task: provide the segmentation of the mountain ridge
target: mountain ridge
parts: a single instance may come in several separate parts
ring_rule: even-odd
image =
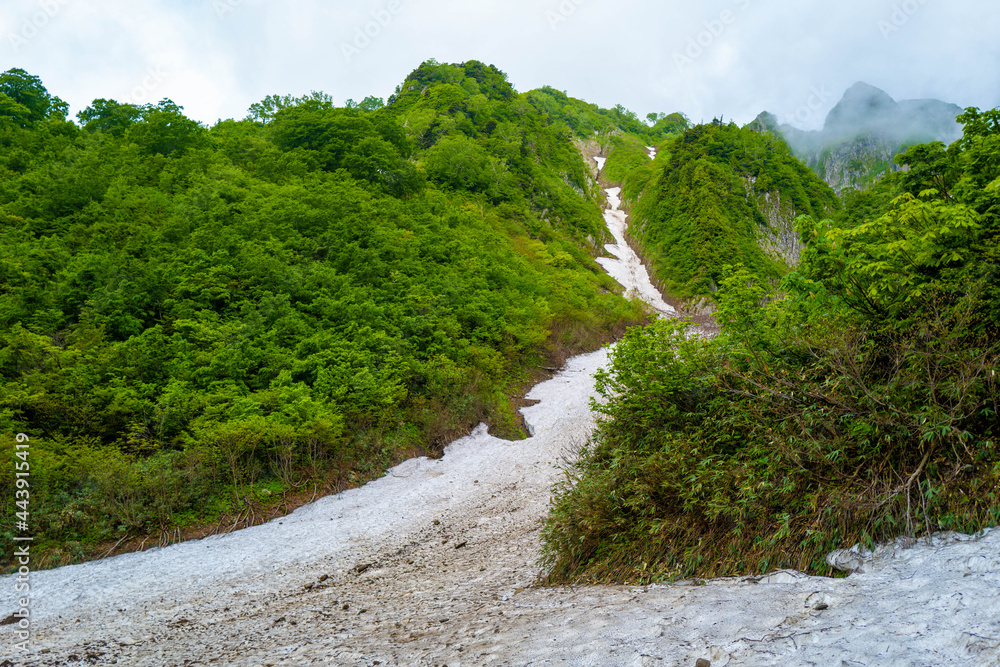
[[[802,160],[838,193],[848,188],[864,189],[886,174],[901,169],[894,161],[894,157],[911,145],[938,141],[949,144],[961,137],[961,127],[955,119],[964,110],[958,105],[931,98],[895,101],[886,91],[860,81],[852,85],[828,114],[822,130],[802,130],[787,124],[779,124],[776,117],[765,111],[748,125],[759,131],[769,131],[783,138],[798,158]]]

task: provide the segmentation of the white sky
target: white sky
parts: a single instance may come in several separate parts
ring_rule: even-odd
[[[503,69],[519,92],[546,85],[608,108],[619,103],[638,113],[682,111],[696,122],[720,115],[744,124],[766,109],[801,127],[816,128],[849,85],[861,80],[883,89],[897,100],[928,97],[985,109],[1000,106],[1000,4],[995,0],[708,0],[478,0],[5,0],[0,9],[0,71],[18,66],[40,77],[50,92],[68,101],[74,115],[97,97],[144,103],[170,97],[191,117],[210,124],[221,118],[244,118],[249,105],[270,94],[328,92],[341,105],[347,98],[386,97],[426,58],[455,63],[475,58]],[[366,27],[375,36],[355,43]]]

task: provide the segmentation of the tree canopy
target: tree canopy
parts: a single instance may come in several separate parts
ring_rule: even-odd
[[[946,149],[938,144],[911,147],[901,160],[911,168],[885,177],[870,191],[850,195],[832,217],[802,216],[797,223],[804,248],[801,261],[775,286],[750,267],[738,267],[721,280],[718,298],[722,333],[712,341],[692,338],[683,323],[661,322],[630,332],[614,351],[611,367],[597,378],[604,401],[594,406],[602,418],[597,432],[559,492],[543,536],[550,581],[653,581],[682,577],[759,573],[785,567],[826,575],[833,571],[825,556],[831,551],[945,530],[975,532],[1000,523],[1000,500],[996,485],[1000,469],[1000,387],[995,370],[1000,359],[1000,263],[998,259],[1000,148],[999,112],[970,109],[959,119],[966,124],[963,138]],[[705,131],[690,138],[700,152],[733,159],[732,145]],[[689,172],[710,174],[711,160]]]
[[[0,432],[31,434],[32,507],[40,565],[82,559],[105,543],[160,537],[229,514],[238,519],[264,516],[263,504],[305,487],[335,489],[366,480],[403,456],[436,450],[483,419],[510,438],[521,433],[513,402],[516,388],[572,351],[592,348],[646,316],[593,261],[604,237],[597,197],[581,154],[497,69],[473,62],[460,65],[423,64],[386,105],[373,97],[356,105],[336,106],[329,95],[271,96],[251,108],[249,118],[202,126],[170,100],[144,106],[98,98],[72,122],[37,78],[15,69],[0,76],[0,237],[6,250],[0,261]],[[7,520],[13,517],[12,475],[1,482]],[[0,548],[9,555],[14,523],[0,525]],[[6,437],[5,466],[14,463],[13,437]]]

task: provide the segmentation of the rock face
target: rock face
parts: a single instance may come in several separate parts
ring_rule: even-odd
[[[849,140],[846,140],[808,156],[806,162],[820,177],[838,193],[847,188],[864,188],[886,173],[899,169],[892,158],[903,148],[899,143],[877,133],[866,133]]]
[[[829,139],[848,138],[859,128],[877,129],[889,131],[898,114],[898,104],[884,91],[859,81],[848,89],[842,99],[829,113],[826,119],[823,132]]]
[[[788,125],[780,125],[773,114],[763,112],[750,126],[759,131],[768,131],[783,137],[796,155],[839,193],[847,188],[863,188],[890,172],[900,168],[892,159],[911,145],[936,141],[948,144],[961,137],[962,128],[955,118],[963,112],[961,107],[934,99],[912,100],[897,102],[883,91],[860,81],[848,89],[841,101],[829,112],[822,131],[803,131]]]
[[[758,241],[762,249],[773,259],[784,262],[789,266],[795,266],[799,261],[803,246],[796,231],[794,222],[799,213],[790,199],[783,196],[779,190],[757,191],[755,178],[748,176],[743,179],[748,201],[753,201],[767,222]]]

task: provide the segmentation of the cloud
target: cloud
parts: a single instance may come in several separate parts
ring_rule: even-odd
[[[549,85],[605,107],[620,103],[643,116],[650,111],[681,111],[697,121],[720,115],[745,123],[765,108],[783,118],[800,117],[802,126],[817,126],[846,88],[860,79],[883,89],[897,99],[935,97],[964,106],[1000,106],[1000,81],[995,74],[1000,55],[1000,6],[985,0],[868,0],[792,4],[775,0],[707,0],[703,2],[624,0],[614,3],[603,0],[369,0],[348,3],[344,0],[148,0],[104,0],[99,7],[77,0],[37,0],[33,3],[5,3],[0,10],[0,45],[4,62],[40,76],[50,91],[69,101],[74,114],[98,97],[154,101],[168,96],[202,122],[244,116],[249,105],[271,93],[329,92],[338,102],[373,95],[386,98],[411,70],[428,58],[452,62],[477,59],[503,68],[519,91]],[[817,107],[816,90],[829,91]],[[356,51],[346,57],[345,44]]]

